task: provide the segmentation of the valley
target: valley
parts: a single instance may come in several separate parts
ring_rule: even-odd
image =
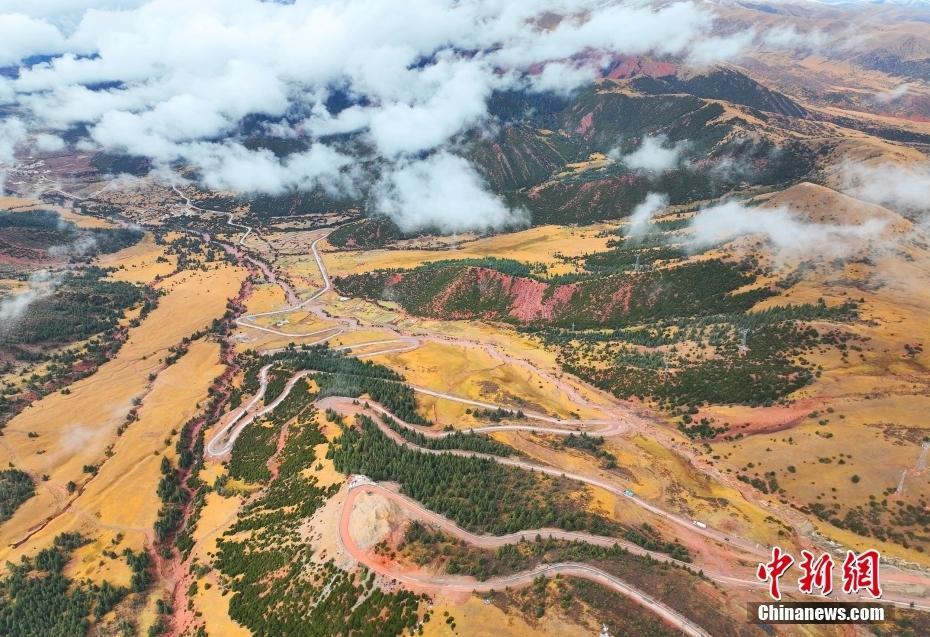
[[[9,51],[0,51],[0,559],[0,634],[15,637],[243,636],[384,637],[689,635],[695,637],[913,637],[930,633],[930,331],[930,33],[924,2],[527,2],[264,2],[188,5],[171,0],[0,10]],[[786,623],[755,618],[755,603],[880,604],[889,617],[874,623]]]

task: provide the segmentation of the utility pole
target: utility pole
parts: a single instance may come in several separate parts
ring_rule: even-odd
[[[749,351],[748,344],[748,340],[749,328],[744,328],[746,329],[741,330],[741,343],[739,346],[739,355],[746,355]]]

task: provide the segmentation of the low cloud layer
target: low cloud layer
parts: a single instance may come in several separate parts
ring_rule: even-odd
[[[637,150],[623,156],[617,149],[608,153],[611,158],[624,164],[631,169],[659,173],[678,167],[688,146],[687,142],[670,143],[664,135],[655,137],[645,137]]]
[[[693,245],[697,248],[706,248],[724,243],[746,236],[758,236],[768,244],[777,259],[810,258],[837,258],[868,249],[871,241],[878,237],[887,225],[881,220],[870,220],[860,225],[840,225],[809,223],[785,208],[750,208],[740,202],[732,201],[699,212],[694,216],[690,225]]]
[[[428,228],[440,228],[449,232],[461,232],[469,230],[496,230],[526,225],[530,218],[524,210],[508,208],[496,197],[488,192],[481,177],[465,159],[445,152],[441,152],[424,161],[417,161],[396,169],[380,184],[377,197],[377,209],[392,217],[401,230],[408,232]]]
[[[31,3],[0,0],[0,65],[20,66],[18,74],[0,78],[0,104],[16,109],[25,128],[0,127],[0,162],[10,163],[12,148],[30,138],[39,151],[56,152],[63,149],[63,132],[86,131],[76,148],[133,154],[150,158],[158,169],[180,163],[193,166],[208,187],[272,194],[321,186],[339,192],[351,191],[358,176],[349,157],[361,146],[383,167],[387,183],[407,181],[411,171],[432,175],[445,166],[461,181],[463,170],[446,155],[431,158],[463,132],[486,123],[488,97],[497,89],[520,88],[566,93],[591,80],[614,54],[675,56],[703,64],[737,56],[761,33],[745,32],[719,37],[712,35],[715,16],[711,6],[691,0],[661,4],[591,0],[307,0],[274,3],[257,0],[53,0]],[[244,122],[266,121],[278,134],[306,140],[310,150],[285,158],[247,148],[238,137]],[[651,141],[627,160],[645,170],[662,170],[680,151]],[[490,223],[485,216],[452,219],[452,211],[430,214],[449,217],[449,227]],[[326,136],[353,134],[357,143],[350,152]],[[492,226],[509,223],[513,214],[499,202]],[[48,60],[20,67],[29,56],[45,56]],[[415,218],[421,213],[397,212]]]
[[[923,215],[930,210],[930,162],[907,164],[870,164],[847,162],[839,167],[840,186],[846,192],[858,198],[890,208],[906,214]]]
[[[650,226],[651,221],[656,212],[666,207],[669,202],[669,198],[666,194],[653,193],[649,193],[644,200],[634,208],[629,220],[630,224],[626,234],[630,238],[634,240],[639,240],[647,234]]]
[[[53,294],[60,283],[62,278],[61,274],[50,272],[46,270],[41,270],[31,275],[26,288],[0,299],[0,325],[4,331],[9,331],[19,322],[32,304]]]
[[[887,104],[895,101],[903,97],[909,93],[912,87],[910,83],[905,82],[905,83],[900,84],[889,90],[875,95],[873,100],[880,104]]]

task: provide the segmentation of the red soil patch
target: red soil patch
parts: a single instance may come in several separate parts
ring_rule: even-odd
[[[722,422],[730,422],[730,430],[717,439],[741,433],[744,437],[762,434],[769,434],[793,428],[805,420],[811,412],[822,409],[825,403],[825,399],[821,397],[801,400],[789,406],[754,407],[745,419],[734,420],[731,416],[716,414],[712,409],[701,412],[694,418],[698,420],[703,417],[716,418],[718,424]]]
[[[576,128],[576,132],[580,134],[584,134],[592,127],[593,121],[593,112],[589,112],[581,118],[580,122]]]
[[[676,66],[670,63],[660,62],[637,56],[617,56],[603,77],[616,80],[642,75],[658,78],[676,75],[677,70]]]
[[[556,286],[532,279],[505,274],[492,269],[480,267],[473,267],[463,270],[430,304],[430,313],[443,319],[459,319],[472,317],[476,314],[469,309],[451,311],[447,308],[457,305],[454,300],[472,288],[478,288],[479,295],[484,298],[496,297],[500,299],[499,309],[511,317],[522,322],[553,319],[557,311],[571,300],[577,288],[576,283]],[[391,277],[387,282],[388,286],[395,285],[403,276],[398,274]]]
[[[595,317],[599,320],[606,320],[611,316],[615,314],[617,308],[622,306],[624,314],[629,311],[633,290],[633,285],[628,282],[624,282],[613,292],[605,303],[594,311]]]
[[[477,280],[479,285],[486,285],[493,281],[500,284],[501,292],[511,298],[511,305],[508,313],[512,317],[522,321],[529,321],[543,319],[551,320],[554,316],[555,310],[569,302],[577,288],[576,284],[570,284],[553,287],[549,284],[531,279],[503,274],[492,270],[482,268],[477,271]]]
[[[280,455],[287,440],[289,429],[289,421],[282,426],[276,445],[275,451],[266,463],[266,467],[268,468],[271,475],[269,482],[273,482],[278,478],[281,462]]]

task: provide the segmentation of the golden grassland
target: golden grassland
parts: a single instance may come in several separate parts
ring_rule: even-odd
[[[926,271],[927,253],[906,245],[897,252],[890,250],[866,263],[848,263],[838,272],[823,270],[802,281],[780,297],[767,300],[762,307],[792,302],[803,303],[825,298],[830,305],[852,299],[859,302],[861,320],[841,328],[859,337],[845,358],[833,348],[805,356],[822,370],[818,379],[792,396],[797,402],[791,407],[774,407],[769,410],[717,407],[701,411],[731,425],[756,422],[755,433],[738,440],[714,442],[712,452],[715,463],[726,471],[752,476],[773,472],[786,497],[800,505],[816,503],[841,505],[840,515],[859,504],[867,507],[871,495],[880,501],[897,488],[903,477],[903,493],[888,496],[890,511],[900,502],[918,506],[930,493],[930,474],[916,471],[922,443],[930,434],[926,415],[930,406],[929,359],[926,325],[930,324],[930,278]],[[825,535],[856,546],[879,543],[874,538],[854,540],[854,534],[816,520]],[[888,544],[885,553],[930,565],[927,553]],[[923,343],[924,352],[909,354],[905,346]]]
[[[764,545],[787,541],[779,535],[780,527],[765,519],[770,515],[754,503],[750,502],[737,490],[696,469],[681,456],[666,448],[648,436],[637,435],[630,439],[634,446],[632,453],[619,453],[618,463],[623,467],[628,461],[641,478],[644,495],[655,494],[656,498],[678,504],[683,510],[690,511],[694,519],[702,521],[711,526],[754,540]]]
[[[146,397],[139,412],[141,419],[130,427],[114,448],[114,456],[103,468],[92,486],[100,488],[88,489],[82,497],[86,502],[83,506],[97,508],[101,519],[148,529],[154,525],[158,503],[156,495],[139,489],[138,485],[157,484],[160,477],[159,467],[162,455],[174,459],[175,453],[173,431],[179,431],[182,424],[197,414],[208,399],[208,387],[224,368],[219,362],[219,345],[209,341],[197,341],[191,345],[189,352],[175,365],[160,373],[150,393]]]
[[[114,279],[136,283],[149,283],[159,277],[165,277],[171,274],[176,268],[177,256],[166,254],[163,248],[155,243],[154,238],[150,233],[146,233],[143,238],[138,244],[108,255],[102,255],[97,261],[101,267],[111,267],[117,269],[111,275]]]
[[[489,604],[485,604],[481,598],[472,595],[463,601],[446,599],[440,596],[431,608],[432,620],[423,626],[423,637],[460,637],[464,635],[494,635],[498,637],[528,637],[538,635],[579,635],[594,634],[592,627],[571,623],[551,612],[531,624],[521,617],[513,614],[506,614],[499,607]],[[454,631],[446,621],[445,612],[453,617],[456,625]]]
[[[365,329],[353,330],[337,336],[329,341],[330,345],[334,346],[353,345],[359,345],[361,350],[361,344],[377,341],[397,339],[397,335],[389,330],[376,328],[370,329]],[[373,346],[366,349],[382,349],[388,347],[388,345],[383,345],[379,346]]]
[[[560,448],[558,441],[522,432],[501,432],[493,435],[536,461],[588,475],[598,474],[620,487],[629,488],[639,497],[652,502],[657,502],[720,529],[761,542],[784,541],[778,534],[778,527],[766,521],[767,513],[749,502],[737,491],[697,471],[681,457],[647,436],[636,434],[605,439],[603,448],[616,457],[618,468],[613,470],[599,469],[600,461],[588,454],[568,448]],[[636,526],[645,523],[666,532],[669,538],[675,538],[680,527],[670,526],[662,519],[626,499],[595,489],[591,491],[596,504],[622,523]]]
[[[882,484],[876,491],[895,485],[905,467],[914,465],[920,445],[895,439],[874,425],[883,418],[909,428],[926,427],[918,421],[925,409],[926,375],[930,354],[927,350],[906,361],[901,355],[905,343],[914,343],[930,319],[930,286],[922,270],[925,254],[912,263],[891,255],[878,258],[875,269],[857,262],[847,263],[839,273],[828,274],[823,268],[779,296],[762,302],[758,309],[786,303],[812,303],[824,297],[830,305],[864,297],[863,318],[878,325],[858,324],[847,328],[872,340],[863,362],[856,353],[842,361],[836,352],[808,356],[825,369],[815,384],[797,393],[796,399],[824,401],[824,406],[843,402],[848,409],[842,429],[826,439],[821,425],[801,425],[798,431],[806,442],[772,451],[770,436],[758,435],[738,442],[716,442],[708,460],[733,473],[759,457],[765,471],[779,469],[784,475],[799,446],[808,445],[804,468],[797,466],[794,474],[779,477],[779,483],[792,495],[849,498],[859,497],[848,474],[859,450],[880,450],[884,462],[854,467],[864,484]],[[737,490],[709,481],[695,482],[696,470],[657,445],[648,451],[610,440],[624,467],[632,467],[644,497],[673,502],[677,499],[710,524],[739,531],[766,543],[775,539],[779,526],[765,523],[766,512],[747,503]],[[499,361],[475,355],[469,348],[428,344],[413,352],[375,357],[403,374],[412,382],[493,403],[490,381],[540,405],[552,404],[551,391],[527,379],[529,386],[512,384],[513,376],[499,372]],[[438,259],[495,255],[545,263],[558,249],[533,244],[543,230],[530,231],[466,243],[457,251],[393,250],[327,252],[326,260],[334,276],[384,267],[409,267]],[[491,341],[555,371],[554,355],[506,327],[466,321],[432,321],[405,316],[394,304],[332,299],[328,300],[334,312],[377,323],[392,323],[408,334],[419,330],[486,342]],[[832,222],[840,212],[855,211],[857,203],[819,186],[802,184],[789,192],[768,197],[772,206],[790,200],[815,222]],[[463,405],[420,396],[426,415],[440,423],[471,424]],[[763,415],[763,410],[715,406],[707,411],[721,422],[739,422]],[[907,476],[904,498],[926,494],[926,476]],[[818,458],[830,448],[855,457],[841,465],[819,463]],[[884,287],[873,295],[862,288],[879,278]],[[577,253],[603,249],[584,246],[576,236]],[[308,273],[316,271],[309,258],[303,259]],[[524,241],[528,253],[521,255],[516,247]],[[901,221],[887,214],[895,229]],[[542,400],[527,388],[544,392]],[[500,253],[489,246],[499,240]],[[817,485],[804,486],[816,476]],[[901,273],[889,280],[887,272]],[[863,395],[883,392],[885,397]],[[501,403],[509,397],[497,395]]]
[[[195,544],[190,561],[208,565],[211,561],[210,555],[217,553],[216,541],[234,520],[243,500],[238,496],[226,497],[213,492],[207,494],[194,535]],[[208,634],[214,635],[247,636],[252,633],[228,617],[229,596],[222,596],[222,589],[219,585],[216,570],[211,570],[198,580],[198,592],[193,597],[194,610],[201,614]],[[204,471],[199,476],[204,480]]]
[[[513,409],[526,409],[568,418],[578,409],[551,382],[508,362],[492,357],[484,350],[445,343],[425,342],[422,346],[410,352],[386,354],[377,358],[402,373],[409,382],[457,396],[506,406]],[[476,408],[448,400],[419,395],[418,399],[426,416],[442,424],[475,420],[466,416],[465,410]]]
[[[130,330],[128,339],[115,358],[101,366],[96,373],[69,386],[70,394],[53,393],[37,401],[8,423],[0,450],[0,462],[10,463],[32,474],[38,482],[37,495],[26,502],[0,530],[0,559],[9,558],[14,551],[7,545],[26,535],[29,529],[61,510],[71,497],[64,488],[70,480],[80,486],[91,478],[83,467],[104,465],[85,493],[75,501],[76,512],[87,507],[102,526],[111,522],[110,517],[123,510],[131,519],[135,513],[154,516],[154,508],[148,512],[115,498],[126,493],[150,493],[158,482],[154,476],[143,484],[125,478],[124,473],[134,466],[125,456],[135,457],[145,440],[150,439],[147,453],[153,453],[152,445],[164,447],[164,438],[172,428],[179,428],[205,394],[206,387],[216,374],[216,345],[193,344],[189,353],[175,367],[162,371],[164,357],[181,339],[205,327],[224,313],[227,300],[235,296],[246,272],[238,268],[226,267],[205,272],[185,273],[165,281],[161,287],[167,292],[140,326]],[[29,553],[48,544],[63,524],[57,520],[16,550],[16,554]],[[135,422],[128,428],[123,441],[115,433],[136,401],[141,401],[140,413],[153,413],[143,422]],[[143,431],[148,435],[135,445],[128,443]],[[105,465],[106,449],[112,445],[113,457]],[[146,519],[145,530],[152,528]]]
[[[365,322],[394,324],[406,334],[443,334],[458,341],[450,343],[425,341],[421,347],[410,352],[375,356],[375,360],[396,370],[413,383],[468,398],[521,407],[540,410],[566,417],[578,412],[581,417],[603,417],[602,411],[580,407],[550,382],[511,363],[503,363],[478,347],[469,347],[461,341],[473,341],[495,345],[515,358],[527,360],[560,376],[554,353],[540,348],[537,343],[507,327],[474,321],[436,321],[411,317],[392,309],[391,304],[374,304],[353,299],[344,301],[328,298],[329,304],[337,314],[354,316]],[[766,513],[747,502],[739,492],[700,475],[677,455],[648,439],[636,436],[631,439],[610,439],[607,447],[617,455],[621,466],[632,471],[635,491],[648,499],[667,502],[693,512],[695,517],[722,528],[744,533],[761,541],[777,539],[778,527],[764,522]],[[527,435],[502,433],[495,435],[532,456],[555,465],[589,471],[596,460],[568,450],[554,450],[526,443]],[[418,394],[421,411],[439,425],[472,426],[481,422],[464,412],[469,406]],[[621,520],[634,524],[649,522],[658,528],[663,525],[641,509],[616,498],[597,501]],[[576,389],[595,404],[599,403],[597,393],[584,390],[575,384]],[[327,263],[336,255],[327,254]],[[376,332],[365,336],[376,337]]]
[[[316,459],[312,466],[304,470],[303,474],[307,476],[312,476],[317,479],[317,483],[320,488],[325,489],[333,485],[340,484],[345,480],[346,476],[335,469],[332,459],[327,458],[326,455],[329,447],[329,443],[321,443],[314,448]]]
[[[234,337],[237,351],[241,352],[249,349],[262,350],[283,347],[292,342],[301,343],[302,339],[296,334],[313,332],[336,326],[332,323],[320,320],[315,314],[302,310],[296,310],[271,316],[257,317],[249,323],[287,333],[294,333],[294,336],[281,335],[241,326],[235,328]],[[255,285],[246,301],[245,315],[279,310],[287,306],[287,299],[279,286],[268,284]]]
[[[383,301],[376,303],[353,298],[342,300],[334,295],[324,297],[327,309],[337,316],[351,316],[361,321],[362,325],[390,325],[402,330],[405,335],[423,335],[441,338],[455,339],[498,348],[510,353],[513,357],[529,360],[534,366],[553,372],[559,372],[555,352],[541,348],[537,342],[504,324],[461,320],[444,321],[407,315],[394,303]],[[354,338],[353,334],[338,337],[342,339]]]
[[[139,552],[146,542],[150,543],[157,510],[161,505],[155,489],[161,476],[160,465],[162,455],[174,458],[173,432],[198,411],[196,405],[207,398],[207,389],[212,379],[223,370],[218,363],[219,345],[198,340],[180,361],[159,375],[139,411],[140,417],[114,445],[112,457],[103,466],[97,476],[66,514],[61,517],[62,524],[78,524],[66,530],[79,530],[95,540],[92,544],[81,548],[72,562],[72,575],[117,583],[130,580],[128,568],[121,555],[114,563],[101,557],[102,549],[110,548],[119,554],[125,547]],[[57,524],[53,522],[44,533],[54,536],[58,533]],[[111,544],[118,533],[124,538],[115,549]]]
[[[578,227],[541,226],[518,232],[490,236],[461,244],[458,249],[442,250],[380,250],[358,251],[329,251],[325,253],[326,265],[335,277],[383,268],[411,268],[424,263],[442,260],[490,257],[507,258],[528,262],[537,262],[557,266],[562,265],[556,255],[571,257],[604,250],[609,237],[597,237],[599,233],[615,230],[616,224],[595,224]],[[552,273],[562,273],[557,269],[553,269]]]
[[[81,579],[88,578],[97,582],[108,581],[115,586],[122,586],[129,587],[131,580],[131,571],[122,553],[123,549],[132,544],[121,540],[121,532],[106,528],[97,528],[89,530],[79,524],[71,530],[80,530],[93,539],[91,542],[73,551],[72,558],[64,572],[67,577],[74,579]],[[117,554],[116,559],[111,559],[102,553],[106,550],[112,551]]]
[[[85,215],[81,215],[66,207],[45,203],[37,200],[12,197],[0,196],[0,209],[21,212],[37,210],[51,210],[58,213],[63,220],[71,222],[81,228],[113,228],[117,225],[107,220]]]
[[[504,401],[510,400],[519,409],[518,398],[543,409],[564,417],[599,418],[604,417],[601,410],[572,402],[554,383],[531,370],[545,370],[569,385],[588,401],[599,405],[600,396],[563,375],[558,366],[555,352],[541,348],[537,342],[506,325],[471,321],[441,321],[408,316],[387,303],[374,303],[353,299],[341,301],[331,295],[326,298],[328,307],[334,315],[355,317],[364,324],[393,325],[405,335],[424,337],[422,346],[409,352],[385,354],[373,357],[376,362],[395,369],[413,383],[436,388],[443,386],[448,393],[494,403],[493,392],[481,396],[482,387],[460,376],[472,369],[477,377],[491,372],[490,382],[513,391],[497,392]],[[464,413],[468,406],[419,395],[421,403],[438,417],[452,419],[451,424],[470,421],[470,417]],[[338,336],[331,343],[338,345],[397,336],[387,332],[373,328]],[[456,383],[465,383],[466,394],[452,386]],[[420,381],[407,373],[415,371]],[[509,358],[503,359],[499,353],[506,353]]]
[[[80,466],[99,458],[134,396],[142,397],[140,417],[114,445],[114,454],[70,511],[16,551],[0,550],[0,559],[45,546],[59,531],[90,528],[94,543],[77,551],[68,573],[125,583],[129,574],[124,562],[99,557],[121,532],[126,536],[115,550],[139,547],[151,528],[157,506],[158,452],[173,454],[165,438],[196,410],[218,369],[216,344],[198,340],[178,363],[147,382],[168,347],[224,311],[225,299],[233,296],[246,271],[226,266],[206,272],[184,272],[160,284],[168,293],[115,359],[91,378],[73,385],[71,396],[51,395],[13,421],[0,445],[0,457],[38,474],[48,470],[51,480],[0,531],[0,541],[11,539],[66,500],[65,481],[87,479]],[[875,295],[848,284],[825,286],[822,280],[803,281],[781,297],[759,305],[812,302],[823,296],[831,303],[865,296],[864,317],[878,325],[855,325],[852,330],[871,339],[861,360],[856,353],[844,362],[835,352],[810,356],[825,369],[817,382],[796,396],[835,407],[826,426],[809,416],[790,430],[713,443],[714,462],[726,472],[777,472],[779,483],[793,498],[858,501],[897,483],[902,470],[915,464],[920,445],[912,430],[927,428],[920,420],[930,406],[924,381],[930,350],[911,359],[902,358],[903,346],[925,332],[930,285],[917,263]],[[468,398],[571,417],[604,417],[597,409],[581,408],[552,382],[465,340],[486,343],[559,375],[554,354],[506,326],[467,321],[442,322],[408,317],[391,305],[339,299],[332,292],[324,298],[333,314],[397,326],[405,334],[447,335],[462,342],[438,342],[426,339],[418,350],[372,357],[403,374],[410,382]],[[648,436],[635,434],[607,440],[604,447],[616,456],[624,478],[643,499],[666,503],[714,526],[768,545],[786,543],[764,510],[747,502],[736,489],[720,484]],[[607,240],[596,233],[617,227],[604,225],[573,229],[546,227],[465,242],[458,250],[329,251],[325,258],[334,276],[383,267],[409,267],[439,259],[497,256],[562,266],[556,253],[571,256],[605,249]],[[425,635],[498,634],[502,635],[573,634],[589,630],[550,613],[533,625],[470,596],[467,600],[439,598]],[[304,295],[319,286],[319,273],[307,246],[316,233],[279,233],[250,239],[250,245],[269,254],[268,241],[291,252],[274,260]],[[174,257],[158,262],[162,250],[148,237],[140,244],[100,260],[119,269],[113,276],[132,281],[149,281],[174,270]],[[234,519],[242,499],[209,494],[195,533],[194,559],[207,564],[218,537]],[[249,632],[228,618],[228,604],[212,571],[200,579],[193,610],[202,614],[209,634],[244,635]],[[531,457],[566,469],[590,473],[597,460],[571,449],[554,449],[529,433],[494,434]],[[592,488],[593,507],[627,524],[650,523],[671,538],[676,530],[623,498]],[[437,423],[470,426],[479,421],[464,413],[468,406],[419,395],[424,414]],[[279,286],[256,285],[247,302],[247,314],[277,309],[287,303]],[[261,326],[288,320],[277,330],[303,332],[327,326],[311,313],[294,312],[257,320]],[[878,546],[891,554],[925,560],[920,555],[816,523],[825,534],[852,546]],[[294,339],[238,328],[239,348],[279,347]],[[317,461],[305,469],[326,486],[344,479],[325,458],[326,443],[317,446]],[[372,328],[333,338],[335,346],[394,337],[389,330]],[[728,423],[753,418],[753,409],[715,407],[708,411]],[[904,499],[926,494],[930,471],[906,479]],[[226,471],[220,462],[208,462],[199,477],[209,483]],[[863,282],[873,275],[852,263],[843,273],[844,280]],[[456,617],[456,632],[443,622],[444,609]],[[598,393],[578,388],[585,397],[598,404]],[[331,436],[336,429],[319,417],[321,427]],[[853,472],[863,479],[856,485],[850,479]],[[35,429],[40,438],[26,438]]]
[[[31,554],[61,532],[79,530],[93,538],[98,533],[121,533],[126,537],[120,548],[141,549],[145,542],[151,540],[151,532],[160,503],[155,491],[160,475],[161,454],[174,456],[173,435],[185,421],[196,413],[198,403],[207,399],[207,387],[222,368],[218,363],[219,347],[213,343],[198,341],[192,344],[188,353],[173,366],[161,372],[147,390],[139,410],[139,420],[129,426],[123,436],[117,437],[114,431],[101,431],[95,435],[112,446],[111,457],[106,459],[104,455],[86,459],[86,464],[101,464],[98,474],[89,481],[83,493],[75,499],[68,511],[57,517],[45,528],[16,550],[5,541],[0,550],[3,559],[17,559],[20,554]],[[79,462],[73,455],[87,456],[75,449],[73,440],[68,440],[68,431],[63,431],[59,441],[62,449],[70,450],[72,457],[58,459],[63,469],[47,471],[50,480],[41,484],[36,497],[28,501],[2,529],[5,540],[13,541],[25,534],[26,529],[50,515],[69,498],[60,485],[69,474],[80,484],[89,477],[63,472]],[[23,516],[22,511],[36,508],[34,504],[46,505],[31,516]],[[84,575],[99,575],[104,578],[105,573],[85,572]],[[54,433],[40,434],[39,440]],[[32,469],[27,462],[19,466]],[[45,494],[52,495],[46,504]]]
[[[302,334],[316,331],[333,326],[333,323],[321,321],[317,316],[310,312],[303,310],[294,310],[294,311],[278,313],[270,316],[260,316],[249,320],[252,324],[273,329],[290,334]],[[284,336],[269,334],[269,338],[289,338]]]

